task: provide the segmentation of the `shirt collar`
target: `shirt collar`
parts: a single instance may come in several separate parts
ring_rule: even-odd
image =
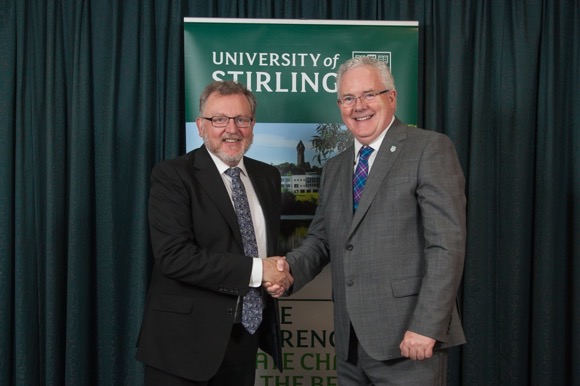
[[[395,116],[393,116],[391,121],[387,127],[386,128],[369,146],[373,148],[375,151],[380,148],[381,145],[387,132],[392,125],[395,119]],[[358,157],[359,151],[362,146],[363,148],[363,146],[355,137],[354,142],[355,159]]]
[[[211,152],[208,149],[208,154],[209,152],[210,156],[214,162],[220,174],[223,174],[226,170],[230,168],[230,166],[226,164],[220,159]],[[234,167],[239,167],[245,176],[249,175],[247,174],[244,162],[243,156],[239,163]]]

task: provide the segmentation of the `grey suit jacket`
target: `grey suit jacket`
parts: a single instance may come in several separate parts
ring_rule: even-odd
[[[399,345],[407,329],[438,340],[436,348],[444,348],[464,343],[465,339],[456,304],[456,294],[462,277],[466,237],[464,179],[453,144],[445,135],[408,126],[396,119],[384,138],[369,174],[357,211],[353,215],[352,184],[354,150],[352,146],[326,163],[322,176],[318,208],[306,238],[300,246],[286,255],[295,279],[293,290],[296,291],[317,275],[327,262],[332,261],[332,271],[336,349],[340,358],[347,359],[350,326],[351,322],[362,347],[376,360],[386,360],[400,357]]]

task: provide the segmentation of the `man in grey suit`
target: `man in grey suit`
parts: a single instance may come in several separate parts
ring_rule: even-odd
[[[408,126],[395,117],[397,93],[392,75],[383,63],[367,57],[353,58],[342,65],[337,75],[338,105],[344,122],[354,137],[354,145],[327,162],[322,175],[318,207],[307,236],[301,245],[286,256],[294,278],[293,292],[298,290],[317,275],[327,263],[332,262],[332,280],[338,380],[340,385],[445,385],[448,348],[466,343],[457,307],[456,296],[463,272],[466,232],[464,178],[453,144],[445,135]]]

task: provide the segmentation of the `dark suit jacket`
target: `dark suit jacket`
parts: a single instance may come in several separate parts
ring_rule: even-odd
[[[456,294],[462,277],[465,248],[465,212],[464,177],[453,145],[447,137],[438,133],[407,126],[397,119],[386,134],[373,164],[357,210],[353,216],[352,183],[354,151],[351,147],[327,162],[322,175],[318,209],[302,246],[286,255],[294,277],[294,290],[298,289],[315,276],[328,261],[332,261],[332,270],[336,348],[338,356],[346,360],[351,322],[361,344],[372,358],[386,360],[400,357],[399,345],[407,329],[438,340],[437,349],[465,343],[465,339],[456,304]]]
[[[207,380],[215,374],[223,358],[233,324],[237,298],[247,293],[252,264],[251,258],[244,256],[242,241],[234,208],[218,171],[206,148],[203,146],[180,157],[157,164],[152,173],[149,206],[150,233],[155,261],[138,343],[137,358],[148,365],[183,378],[194,380]],[[276,167],[245,157],[244,163],[263,210],[268,237],[267,252],[269,256],[277,254],[277,247],[280,217],[280,175]],[[277,301],[266,295],[266,306],[260,328],[260,347],[272,356],[279,369],[281,362],[279,315]]]

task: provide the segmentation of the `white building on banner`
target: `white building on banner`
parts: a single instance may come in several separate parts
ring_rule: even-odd
[[[282,190],[290,191],[295,194],[300,193],[317,193],[319,189],[321,175],[316,172],[305,172],[305,174],[297,175],[285,175],[281,176],[281,184]],[[297,152],[297,159],[296,166],[309,166],[305,161],[304,153],[305,147],[302,141],[300,140],[296,148]]]
[[[291,192],[295,194],[298,193],[317,193],[319,189],[321,176],[319,173],[311,172],[307,172],[303,175],[289,175],[281,176],[281,185],[283,189]]]

